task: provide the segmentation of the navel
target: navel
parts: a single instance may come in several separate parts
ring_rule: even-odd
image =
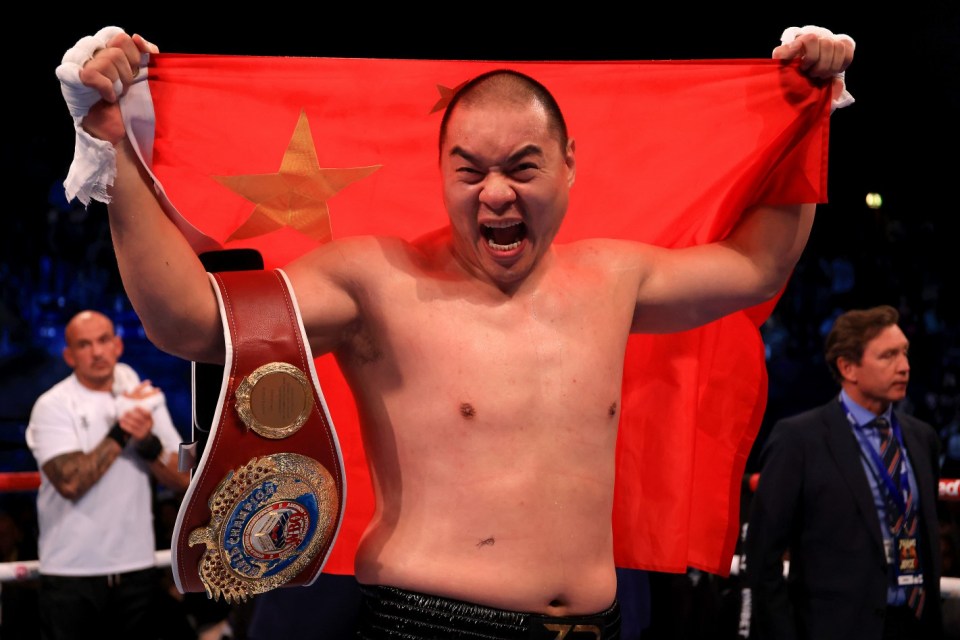
[[[472,419],[476,416],[476,412],[473,406],[470,403],[464,402],[460,404],[460,413],[464,418],[468,419]]]
[[[608,409],[608,417],[614,417],[617,413],[618,405],[617,407],[617,402],[612,402]]]
[[[481,540],[477,542],[477,548],[482,548],[488,546],[493,546],[495,543],[495,538],[492,536]]]

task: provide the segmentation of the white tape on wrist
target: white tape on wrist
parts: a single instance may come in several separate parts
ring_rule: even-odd
[[[148,396],[143,398],[133,398],[123,395],[117,397],[115,401],[117,416],[121,416],[136,407],[140,407],[151,412],[152,412],[165,404],[165,396],[160,390],[154,389],[155,392]]]
[[[113,185],[116,175],[116,151],[110,143],[93,138],[82,127],[82,121],[89,111],[101,98],[98,91],[84,85],[80,80],[80,71],[85,64],[116,35],[124,32],[122,28],[111,26],[99,30],[95,35],[83,37],[65,53],[55,73],[60,81],[62,93],[74,122],[76,133],[74,158],[64,184],[67,201],[77,199],[86,207],[92,199],[107,203],[111,200],[106,189]],[[118,96],[122,90],[122,84],[117,80],[114,88]]]
[[[801,35],[812,33],[821,37],[830,37],[840,40],[848,41],[855,49],[856,44],[852,37],[846,34],[835,34],[828,29],[813,25],[807,25],[803,27],[790,27],[784,30],[781,36],[781,44],[788,44]],[[841,72],[835,75],[831,111],[848,106],[856,101],[847,90],[845,83],[845,72]]]
[[[77,199],[86,207],[92,199],[109,204],[110,198],[107,189],[114,184],[117,172],[116,151],[111,143],[95,138],[85,131],[79,123],[75,123],[75,150],[74,157],[64,182],[64,189],[68,202]]]

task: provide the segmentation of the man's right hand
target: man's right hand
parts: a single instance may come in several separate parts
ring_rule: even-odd
[[[142,439],[150,435],[153,425],[152,410],[163,404],[164,400],[161,391],[152,385],[149,380],[144,380],[134,388],[124,393],[121,397],[117,398],[118,422],[121,428],[135,439]]]
[[[136,406],[118,417],[118,423],[123,430],[136,440],[141,440],[147,437],[151,433],[153,425],[153,420],[152,413],[148,410],[140,406]]]
[[[131,36],[125,33],[119,33],[109,40],[107,47],[96,52],[93,58],[85,63],[78,74],[84,86],[89,87],[99,92],[102,100],[92,107],[83,121],[83,128],[94,137],[116,144],[124,137],[125,131],[118,105],[119,97],[140,73],[140,62],[142,53],[158,53],[158,48],[138,34]]]

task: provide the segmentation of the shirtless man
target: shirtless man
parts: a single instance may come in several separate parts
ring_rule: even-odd
[[[676,251],[627,241],[595,239],[554,246],[576,174],[575,145],[549,92],[527,77],[500,72],[464,87],[445,114],[440,137],[440,173],[450,226],[444,235],[419,244],[384,237],[353,237],[329,243],[286,266],[314,354],[334,353],[357,400],[378,505],[356,556],[355,573],[360,583],[409,590],[371,589],[367,594],[363,634],[374,638],[383,598],[423,604],[416,594],[435,594],[441,611],[452,599],[470,602],[479,617],[524,625],[534,616],[597,616],[607,638],[617,630],[611,516],[624,349],[630,332],[680,332],[766,300],[781,289],[804,248],[813,220],[815,204],[751,208],[725,241]],[[223,362],[225,341],[216,299],[200,261],[157,203],[150,181],[123,132],[113,82],[131,83],[142,52],[153,47],[140,37],[120,34],[83,67],[80,79],[104,98],[84,120],[86,130],[116,146],[118,171],[108,212],[123,282],[151,340],[162,350],[194,361]],[[851,41],[809,32],[774,50],[774,58],[801,57],[803,70],[813,78],[833,78],[852,62]],[[409,611],[405,631],[430,637],[457,632],[420,627],[425,611]]]

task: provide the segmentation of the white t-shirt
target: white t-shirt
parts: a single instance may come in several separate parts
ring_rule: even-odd
[[[42,470],[44,464],[58,455],[75,451],[89,452],[100,443],[117,420],[116,397],[139,383],[139,377],[127,364],[117,363],[113,392],[94,391],[84,387],[74,374],[58,383],[39,398],[33,408],[26,434],[26,440],[41,470],[41,482],[37,499],[40,573],[53,575],[84,576],[125,572],[154,566],[155,541],[152,512],[152,497],[148,464],[137,455],[131,442],[97,483],[77,501],[68,500],[59,493]],[[177,451],[181,440],[164,402],[153,410],[153,432],[162,442],[165,454]]]

